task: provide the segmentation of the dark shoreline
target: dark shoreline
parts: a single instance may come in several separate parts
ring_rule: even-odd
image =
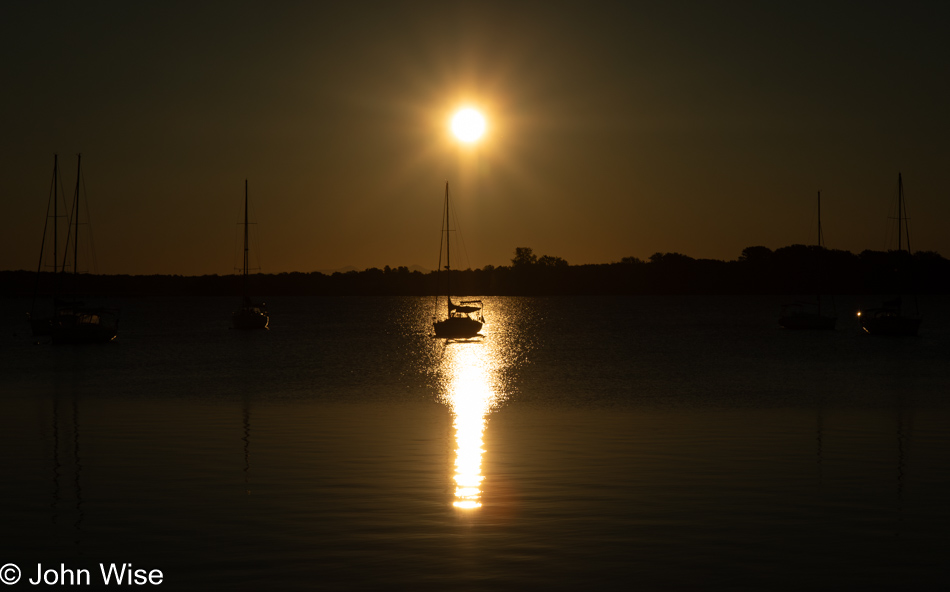
[[[920,253],[865,251],[860,254],[800,245],[794,245],[772,251],[764,247],[748,247],[737,261],[696,259],[676,253],[656,253],[647,261],[627,257],[620,263],[572,265],[557,257],[542,257],[534,262],[452,271],[452,294],[509,295],[764,294],[888,294],[893,293],[950,294],[950,261],[935,252]],[[291,295],[396,295],[427,296],[446,292],[435,272],[410,271],[407,267],[386,267],[328,275],[320,272],[302,272],[251,275],[248,291],[260,297]],[[82,274],[63,278],[62,293],[100,294],[112,296],[239,295],[242,284],[238,275],[181,276],[177,275],[102,275]],[[19,271],[0,271],[0,296],[15,297],[52,294],[56,279],[50,272]]]

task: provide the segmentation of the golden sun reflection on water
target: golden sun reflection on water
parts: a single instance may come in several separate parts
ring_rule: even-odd
[[[443,379],[443,400],[451,409],[455,419],[456,440],[455,479],[456,486],[454,506],[461,509],[475,509],[481,507],[481,485],[484,478],[481,469],[483,452],[483,436],[489,412],[500,403],[504,396],[500,386],[501,381],[499,377],[502,364],[497,351],[485,340],[445,342],[441,368]]]

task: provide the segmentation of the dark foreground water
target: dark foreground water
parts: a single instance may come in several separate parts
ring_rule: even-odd
[[[162,583],[120,587],[177,590],[799,590],[946,589],[950,584],[950,405],[950,298],[922,300],[923,323],[918,339],[880,339],[862,334],[851,312],[860,299],[839,299],[839,328],[833,333],[795,333],[777,328],[780,298],[491,298],[485,303],[489,324],[481,341],[448,343],[429,338],[432,300],[407,298],[279,299],[270,303],[272,330],[247,334],[227,329],[233,299],[124,301],[119,340],[106,346],[54,347],[29,339],[22,315],[29,303],[4,301],[0,367],[0,577],[23,576],[10,590],[63,588],[62,580],[87,569],[90,588],[104,588],[99,564],[161,571]],[[52,571],[36,586],[37,563]]]

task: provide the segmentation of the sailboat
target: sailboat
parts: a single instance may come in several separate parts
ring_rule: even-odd
[[[903,310],[903,300],[901,296],[896,296],[884,302],[881,307],[857,312],[861,324],[866,332],[873,335],[896,336],[916,336],[921,322],[917,308],[917,300],[914,296],[914,305],[915,311],[913,315],[905,314]],[[902,178],[899,172],[898,181],[898,248],[896,254],[899,266],[904,262],[910,260],[911,255],[909,233],[905,232],[907,228],[906,207],[904,201]],[[904,237],[906,234],[907,250],[903,250]]]
[[[242,280],[242,302],[240,308],[232,314],[232,324],[235,329],[247,330],[268,329],[269,319],[264,302],[255,302],[248,296],[247,285],[249,264],[248,227],[248,187],[247,180],[245,180],[244,221],[244,238]]]
[[[34,337],[43,337],[50,336],[52,332],[53,310],[48,309],[48,313],[44,315],[37,315],[37,299],[40,281],[43,271],[45,250],[50,217],[50,202],[52,207],[53,230],[52,234],[53,250],[52,256],[53,268],[53,285],[54,303],[56,299],[56,288],[59,284],[58,267],[58,221],[59,217],[58,208],[58,188],[59,184],[58,175],[58,155],[54,155],[54,163],[52,185],[47,211],[47,215],[42,238],[40,255],[35,282],[34,297],[31,309],[27,316]]]
[[[485,322],[482,309],[483,305],[480,300],[462,300],[457,303],[453,302],[451,294],[451,276],[449,239],[450,225],[449,192],[448,181],[445,185],[444,210],[442,229],[442,235],[445,246],[446,263],[444,268],[446,280],[446,317],[442,319],[438,311],[439,307],[438,303],[440,296],[436,296],[436,312],[433,317],[433,325],[436,337],[453,339],[458,338],[469,338],[478,335]],[[439,265],[442,270],[441,261],[442,249],[440,245]]]
[[[118,324],[118,310],[102,307],[89,307],[76,299],[77,283],[80,275],[78,267],[80,197],[82,185],[81,155],[78,156],[76,189],[70,216],[72,220],[70,232],[73,240],[73,271],[71,275],[73,294],[72,299],[55,300],[55,311],[51,324],[51,339],[53,344],[103,343],[111,341],[117,336]],[[60,273],[65,274],[68,245]]]
[[[837,317],[822,314],[821,303],[821,294],[817,294],[814,302],[799,301],[783,305],[779,324],[786,329],[834,330]],[[821,199],[819,190],[818,195],[818,257],[824,256],[821,221]]]

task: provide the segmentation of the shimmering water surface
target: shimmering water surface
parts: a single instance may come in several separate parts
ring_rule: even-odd
[[[431,298],[287,298],[270,301],[271,331],[247,334],[227,329],[234,299],[136,299],[124,301],[119,340],[105,346],[53,347],[28,337],[21,301],[4,301],[0,394],[0,525],[0,564],[15,563],[34,578],[37,565],[91,569],[96,584],[99,563],[131,563],[135,568],[160,569],[169,590],[522,590],[526,589],[755,590],[937,589],[950,585],[947,567],[950,487],[950,299],[924,298],[921,335],[913,339],[879,339],[862,334],[851,312],[862,299],[839,299],[839,328],[833,332],[788,332],[777,327],[781,297],[636,297],[628,298],[487,298],[484,338],[449,343],[431,338]]]

